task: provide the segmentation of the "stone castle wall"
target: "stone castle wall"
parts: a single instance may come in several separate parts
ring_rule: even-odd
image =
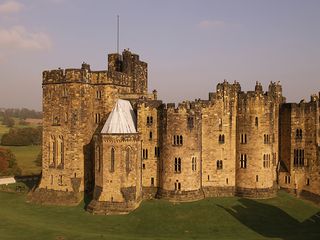
[[[320,144],[319,140],[320,136],[319,123],[320,119],[319,118],[319,97],[314,94],[309,102],[302,101],[298,104],[293,103],[281,105],[281,113],[283,117],[281,120],[280,128],[283,135],[283,142],[288,144],[286,147],[284,143],[280,148],[283,155],[284,164],[286,169],[281,172],[279,178],[280,186],[287,189],[291,189],[298,195],[306,196],[306,198],[315,198],[314,195],[320,195],[319,160],[319,149]]]
[[[191,201],[214,196],[239,196],[265,198],[274,196],[277,184],[281,187],[298,191],[307,196],[320,195],[319,163],[320,159],[320,116],[319,96],[313,96],[309,103],[285,104],[280,83],[271,82],[266,92],[263,91],[261,84],[257,83],[254,91],[242,92],[239,82],[229,83],[225,81],[217,85],[216,93],[209,93],[209,100],[184,101],[176,107],[175,104],[163,104],[157,98],[157,92],[147,93],[147,64],[141,61],[137,55],[126,50],[121,54],[108,54],[108,71],[91,71],[90,66],[84,62],[80,69],[60,69],[43,72],[43,167],[41,183],[34,195],[43,202],[53,202],[47,199],[56,192],[63,203],[63,195],[67,202],[76,203],[83,192],[91,192],[94,188],[93,200],[88,207],[89,211],[102,214],[125,213],[137,207],[142,198],[160,197],[174,201]],[[130,100],[137,116],[137,130],[139,134],[106,136],[99,134],[115,103],[118,98]],[[304,150],[304,166],[295,166],[295,154],[297,149]],[[111,149],[115,149],[116,157],[114,171],[110,171]],[[129,160],[133,161],[128,171],[126,153],[127,149],[131,149]],[[296,129],[302,132],[303,138],[296,138]]]
[[[162,142],[163,140],[162,148],[160,172],[161,176],[160,186],[161,190],[160,195],[165,198],[178,197],[182,201],[184,195],[188,198],[187,193],[199,191],[201,188],[201,114],[201,109],[198,103],[191,104],[187,102],[182,104],[180,104],[177,109],[173,104],[168,104],[166,109],[164,109],[162,131],[163,135]],[[198,198],[203,198],[201,191],[193,197]]]

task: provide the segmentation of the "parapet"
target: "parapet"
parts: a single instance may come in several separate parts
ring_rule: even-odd
[[[67,69],[63,70],[63,69],[48,70],[43,72],[43,84],[53,83],[74,82],[90,82],[91,78],[90,65],[85,64],[87,65],[82,65],[82,69]]]

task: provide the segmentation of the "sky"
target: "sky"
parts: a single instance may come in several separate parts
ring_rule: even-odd
[[[208,99],[208,92],[214,92],[217,84],[225,79],[230,82],[239,81],[244,91],[253,90],[256,82],[261,81],[265,91],[270,81],[280,81],[283,87],[283,93],[288,102],[297,102],[303,99],[309,100],[311,95],[320,92],[320,0],[223,0],[219,1],[211,0],[90,0],[0,0],[0,107],[25,107],[37,110],[42,109],[42,71],[59,68],[80,68],[82,62],[90,63],[92,70],[105,70],[107,65],[107,54],[116,52],[116,43],[117,15],[120,15],[120,49],[128,49],[140,55],[140,59],[148,63],[149,91],[157,88],[158,98],[166,102],[180,102],[184,100]]]

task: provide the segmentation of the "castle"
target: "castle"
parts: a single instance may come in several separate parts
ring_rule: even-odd
[[[112,214],[127,213],[138,207],[142,199],[162,198],[174,201],[195,201],[206,197],[235,196],[254,198],[269,198],[274,196],[280,187],[312,199],[320,201],[320,104],[319,95],[312,95],[310,102],[286,103],[282,93],[282,86],[277,82],[271,82],[267,91],[263,91],[261,84],[257,82],[254,91],[242,92],[239,82],[229,83],[225,81],[218,84],[215,92],[210,92],[208,100],[185,101],[177,105],[171,103],[163,104],[157,97],[157,92],[148,93],[147,64],[139,59],[138,55],[125,49],[122,54],[109,54],[107,70],[99,71],[92,71],[89,64],[83,63],[81,69],[60,69],[43,72],[43,143],[42,176],[40,184],[30,197],[36,202],[68,205],[77,204],[87,195],[91,197],[87,203],[87,211],[98,214]]]

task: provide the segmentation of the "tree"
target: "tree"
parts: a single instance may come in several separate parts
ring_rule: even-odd
[[[4,134],[2,137],[1,141],[1,145],[8,146],[21,146],[36,145],[40,145],[42,142],[42,127],[32,128],[33,127],[29,127],[27,128],[11,128],[8,133]]]
[[[13,127],[15,123],[13,118],[6,114],[4,114],[2,122],[4,126],[5,124],[6,126],[11,128],[12,127]]]
[[[17,165],[15,156],[11,151],[10,149],[0,148],[0,176],[19,175],[21,174],[21,170]]]

